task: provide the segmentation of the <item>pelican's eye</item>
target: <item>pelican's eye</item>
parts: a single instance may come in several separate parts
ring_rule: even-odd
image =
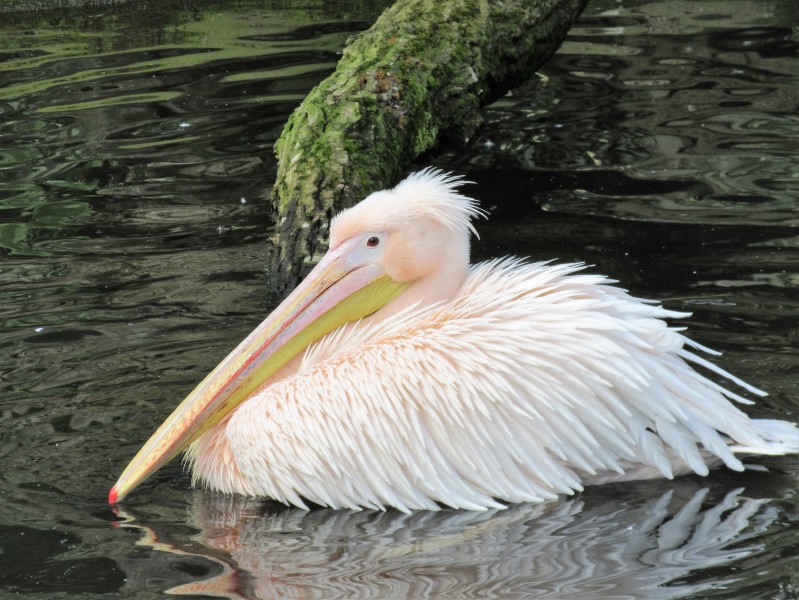
[[[370,248],[374,248],[378,246],[380,242],[380,239],[376,236],[372,236],[368,238],[366,242],[366,246]]]

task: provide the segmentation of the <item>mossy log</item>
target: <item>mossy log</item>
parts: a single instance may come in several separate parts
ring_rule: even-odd
[[[272,267],[275,285],[279,290],[296,282],[304,260],[322,247],[331,215],[374,191],[394,184],[408,162],[444,140],[467,141],[479,124],[478,108],[526,80],[555,52],[587,0],[399,0],[379,17],[371,28],[350,40],[334,73],[316,87],[290,117],[276,145],[278,170],[272,198],[278,218]]]

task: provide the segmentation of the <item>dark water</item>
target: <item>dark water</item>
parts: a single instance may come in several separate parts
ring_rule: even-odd
[[[271,148],[293,106],[332,69],[347,36],[368,26],[382,6],[355,2],[324,9],[288,9],[285,3],[238,2],[197,8],[186,5],[25,21],[4,15],[0,21],[0,596],[53,598],[103,596],[158,598],[166,592],[201,597],[259,598],[288,597],[796,598],[799,594],[799,520],[796,458],[764,460],[772,472],[714,473],[709,477],[598,487],[561,502],[484,513],[304,512],[269,503],[192,490],[177,463],[156,474],[116,513],[105,505],[107,489],[150,432],[188,391],[276,303],[265,268],[271,216],[267,200],[276,167]],[[485,110],[485,126],[465,148],[445,148],[428,162],[466,175],[478,184],[469,190],[493,213],[474,248],[477,259],[502,254],[586,261],[637,293],[695,313],[689,332],[701,342],[725,352],[718,363],[771,392],[751,413],[793,420],[799,411],[799,63],[798,12],[794,1],[601,2],[590,5],[559,54],[524,87]]]

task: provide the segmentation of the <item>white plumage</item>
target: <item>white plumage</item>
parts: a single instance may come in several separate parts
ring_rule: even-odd
[[[688,316],[630,296],[603,276],[584,273],[581,265],[533,263],[507,258],[467,267],[468,255],[469,219],[481,213],[473,201],[456,193],[458,179],[428,169],[411,177],[393,190],[376,193],[332,223],[331,249],[352,236],[379,232],[386,248],[383,260],[402,244],[404,270],[427,252],[428,265],[401,296],[363,322],[345,325],[307,350],[294,372],[276,377],[193,444],[187,452],[195,481],[217,490],[270,497],[304,508],[305,500],[333,507],[361,508],[436,509],[442,505],[477,510],[503,506],[503,502],[539,502],[581,490],[584,485],[615,480],[673,476],[691,471],[704,476],[718,462],[738,471],[744,468],[734,453],[781,454],[799,451],[799,430],[788,421],[752,420],[732,403],[751,403],[692,369],[695,363],[756,395],[764,394],[697,355],[708,351],[662,320]],[[461,270],[457,284],[434,285]],[[451,268],[444,276],[430,269]]]

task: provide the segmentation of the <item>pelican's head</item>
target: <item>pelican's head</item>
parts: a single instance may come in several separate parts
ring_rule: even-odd
[[[341,213],[331,222],[329,251],[296,289],[234,350],[198,385],[157,430],[127,467],[109,494],[109,503],[117,503],[147,477],[183,450],[255,392],[289,360],[326,334],[345,324],[373,314],[400,296],[411,302],[433,302],[450,297],[463,281],[468,266],[470,219],[482,213],[475,201],[456,193],[461,179],[433,169],[427,169],[410,176],[393,189],[374,193],[357,205]]]
[[[468,265],[469,232],[475,232],[470,220],[481,213],[476,202],[457,193],[456,189],[462,180],[431,168],[411,175],[392,189],[373,193],[357,205],[341,213],[332,220],[330,231],[330,248],[333,252],[345,242],[371,246],[374,251],[374,258],[393,280],[408,283],[424,278],[441,267],[444,258],[459,255]]]
[[[345,252],[355,252],[360,249],[369,255],[367,259],[377,264],[392,281],[409,285],[401,305],[406,306],[412,303],[426,304],[449,298],[460,286],[468,270],[470,233],[476,233],[470,219],[483,214],[475,200],[463,196],[456,191],[462,179],[433,169],[426,169],[408,177],[393,189],[375,192],[354,207],[344,211],[332,220],[330,230],[330,252],[334,253],[346,248]],[[400,308],[395,301],[394,310]]]

